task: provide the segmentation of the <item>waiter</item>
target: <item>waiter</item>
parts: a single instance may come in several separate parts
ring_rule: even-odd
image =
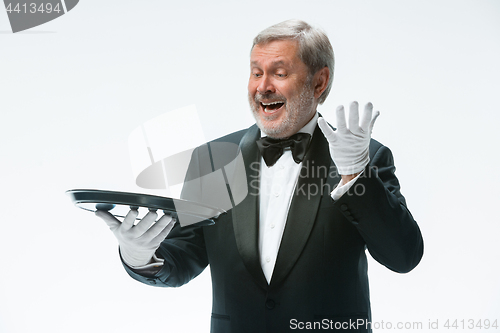
[[[371,318],[367,270],[366,248],[377,262],[394,271],[402,273],[409,272],[419,263],[423,253],[423,241],[419,228],[408,210],[396,176],[392,155],[389,149],[370,137],[378,113],[369,102],[360,115],[356,101],[350,105],[348,124],[343,105],[336,109],[337,129],[332,128],[316,111],[318,105],[324,102],[331,89],[334,65],[333,50],[325,33],[300,20],[289,20],[267,28],[254,39],[250,57],[249,102],[256,124],[247,129],[230,134],[209,144],[224,142],[237,144],[244,161],[249,192],[245,199],[227,213],[218,218],[214,226],[181,228],[170,216],[164,215],[158,221],[156,212],[149,212],[136,226],[132,225],[138,212],[131,209],[122,224],[105,210],[96,212],[110,227],[119,241],[120,256],[128,273],[137,280],[154,286],[177,287],[188,282],[199,274],[210,264],[212,278],[213,300],[211,332],[286,332],[299,329],[336,330],[356,332],[371,332]],[[187,176],[195,179],[206,166],[217,162],[210,149],[200,148],[194,151]],[[194,189],[185,184],[184,198],[194,199],[185,193],[203,195],[204,188]]]

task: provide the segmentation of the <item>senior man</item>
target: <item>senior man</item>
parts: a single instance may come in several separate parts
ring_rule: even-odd
[[[215,141],[237,143],[244,160],[250,192],[245,199],[226,214],[219,217],[214,226],[182,228],[166,214],[153,224],[157,217],[156,213],[150,212],[136,226],[132,224],[138,212],[132,210],[122,223],[105,211],[95,213],[105,220],[118,238],[121,256],[125,269],[133,278],[150,285],[172,287],[183,285],[201,273],[208,264],[211,268],[213,295],[211,332],[285,332],[301,328],[318,329],[337,329],[369,333],[371,319],[367,269],[366,248],[379,263],[394,271],[403,273],[412,270],[419,262],[423,253],[423,240],[418,227],[407,208],[394,172],[395,168],[390,150],[370,137],[377,114],[369,102],[360,117],[357,103],[351,103],[348,125],[342,105],[336,110],[337,128],[333,130],[316,111],[317,106],[325,101],[332,85],[334,62],[333,51],[326,34],[302,21],[289,20],[265,29],[254,40],[250,58],[249,103],[257,124]],[[189,171],[195,174],[203,160],[210,161],[210,152],[200,149],[194,152]]]

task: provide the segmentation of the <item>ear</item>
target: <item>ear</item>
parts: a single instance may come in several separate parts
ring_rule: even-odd
[[[329,67],[325,67],[316,72],[313,79],[314,87],[314,96],[317,100],[321,95],[325,91],[329,81],[330,74]]]

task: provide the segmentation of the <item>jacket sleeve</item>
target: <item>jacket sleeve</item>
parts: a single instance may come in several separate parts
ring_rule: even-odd
[[[364,240],[369,251],[373,258],[393,271],[404,273],[411,271],[421,260],[423,253],[423,240],[419,227],[407,208],[405,199],[400,191],[399,181],[396,177],[393,157],[390,149],[373,140],[370,146],[371,160],[363,174],[350,189],[347,193],[342,196],[336,203],[341,212],[357,229]]]

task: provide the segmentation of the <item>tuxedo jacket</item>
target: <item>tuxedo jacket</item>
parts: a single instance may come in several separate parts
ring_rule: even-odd
[[[218,218],[214,226],[181,228],[177,224],[156,252],[166,261],[160,271],[153,275],[141,274],[124,265],[128,273],[135,279],[147,284],[166,287],[178,287],[190,281],[210,265],[213,294],[211,332],[261,333],[266,332],[276,333],[294,331],[301,328],[311,328],[352,332],[370,332],[371,321],[366,248],[374,259],[391,270],[402,273],[412,270],[419,262],[423,253],[423,242],[420,230],[406,206],[395,171],[392,154],[388,148],[372,139],[369,148],[371,161],[353,187],[338,200],[334,201],[329,194],[341,179],[330,156],[328,143],[317,125],[305,158],[292,200],[272,277],[269,284],[262,272],[258,247],[259,199],[256,186],[249,186],[249,193],[242,202]],[[228,142],[237,144],[244,160],[248,183],[257,180],[259,171],[254,165],[262,160],[256,144],[261,131],[254,125],[248,129],[234,133],[212,142]],[[189,172],[196,174],[202,167],[203,161],[211,160],[210,149],[194,150]],[[303,169],[312,167],[319,172]]]

